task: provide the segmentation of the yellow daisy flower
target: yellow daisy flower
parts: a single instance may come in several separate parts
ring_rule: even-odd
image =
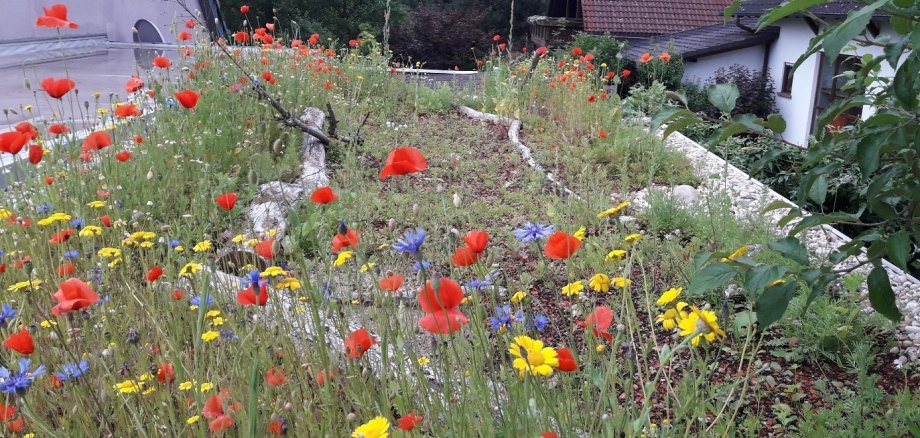
[[[591,277],[589,284],[592,289],[596,292],[608,292],[611,284],[611,280],[610,277],[602,273],[598,273]]]
[[[567,296],[571,296],[580,294],[584,287],[582,282],[583,281],[579,280],[568,284],[562,288],[562,294]]]
[[[514,368],[518,370],[521,378],[529,372],[533,376],[539,375],[548,376],[553,373],[553,369],[559,365],[558,355],[555,349],[549,347],[545,347],[542,341],[533,339],[527,336],[519,336],[514,338],[514,342],[510,346],[508,351],[514,357],[513,364]]]

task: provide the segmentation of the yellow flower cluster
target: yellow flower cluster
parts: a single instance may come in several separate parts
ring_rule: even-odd
[[[667,309],[656,317],[656,322],[661,324],[664,329],[669,331],[679,329],[680,336],[690,337],[692,346],[698,346],[704,338],[709,344],[725,337],[725,333],[719,326],[715,312],[708,310],[701,310],[695,306],[691,306],[687,303],[679,300],[683,288],[672,288],[663,292],[655,304]]]

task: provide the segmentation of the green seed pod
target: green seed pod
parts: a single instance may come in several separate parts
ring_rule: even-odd
[[[256,185],[258,182],[258,175],[254,168],[250,167],[249,171],[247,175],[247,181],[252,185]]]

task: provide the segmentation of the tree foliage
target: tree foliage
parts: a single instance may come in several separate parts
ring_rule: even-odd
[[[809,48],[796,62],[795,67],[819,51],[832,60],[856,43],[877,46],[876,55],[863,55],[858,69],[842,76],[851,95],[835,102],[819,115],[816,124],[820,127],[809,147],[800,171],[801,178],[795,206],[780,202],[767,207],[765,211],[784,209],[789,211],[778,223],[782,226],[798,221],[785,237],[769,247],[786,257],[796,268],[779,270],[779,265],[761,263],[745,257],[728,260],[724,254],[703,254],[698,258],[697,291],[716,288],[733,281],[742,284],[763,327],[782,316],[797,287],[783,285],[804,284],[809,292],[806,303],[825,291],[832,282],[854,270],[837,266],[842,260],[865,253],[865,264],[873,265],[867,283],[869,302],[876,311],[895,322],[901,319],[888,274],[883,265],[884,258],[905,271],[918,267],[918,245],[920,238],[920,107],[920,4],[907,0],[879,0],[871,3],[864,1],[840,23],[828,26],[810,41]],[[710,138],[712,145],[736,134],[773,135],[785,131],[785,121],[776,113],[764,118],[750,113],[734,114],[741,93],[733,83],[710,85],[707,90],[709,101],[720,110],[719,127]],[[829,176],[837,174],[852,166],[858,166],[861,190],[853,212],[805,212],[804,207],[809,203],[824,205],[830,189]],[[861,229],[850,242],[835,248],[821,263],[809,260],[801,242],[801,233],[816,226],[842,224]],[[664,109],[652,119],[652,131],[666,123],[669,131],[701,122],[700,116],[683,107]],[[779,20],[831,0],[789,0],[760,18],[758,25],[761,29]],[[838,128],[831,122],[851,108],[873,107],[871,115],[853,126]],[[890,17],[893,35],[875,38],[867,28],[870,19],[878,12]],[[782,158],[783,151],[774,151],[763,158],[767,162]],[[895,71],[892,78],[880,74],[883,63]],[[725,14],[729,16],[741,1],[736,0]]]

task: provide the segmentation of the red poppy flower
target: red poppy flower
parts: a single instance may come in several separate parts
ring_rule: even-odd
[[[181,105],[185,108],[190,109],[194,109],[198,102],[200,95],[200,93],[190,90],[183,90],[183,91],[175,93],[175,96]]]
[[[333,237],[332,242],[332,247],[331,252],[336,253],[342,249],[346,247],[356,247],[359,241],[359,237],[357,232],[353,230],[349,229],[345,235],[337,234]]]
[[[396,274],[392,274],[388,276],[379,280],[379,285],[381,289],[391,292],[395,292],[401,287],[404,282],[404,277],[400,275]]]
[[[140,116],[142,113],[138,107],[134,104],[124,104],[126,105],[121,105],[114,109],[115,115],[120,118],[126,118],[136,116]]]
[[[314,190],[310,197],[311,201],[317,204],[328,204],[337,200],[339,196],[333,191],[331,187],[325,186],[327,187],[321,187]]]
[[[558,355],[559,362],[558,369],[564,372],[570,372],[578,370],[578,366],[571,351],[567,348],[560,348],[556,350]]]
[[[447,334],[452,333],[458,330],[464,325],[469,324],[469,319],[459,309],[450,309],[426,315],[419,319],[418,323],[420,328],[432,334]]]
[[[404,415],[397,420],[397,424],[399,429],[407,431],[411,431],[419,424],[423,421],[423,417],[410,412]]]
[[[591,103],[595,103],[596,101],[596,96],[592,94],[588,98],[588,102]]]
[[[543,56],[541,55],[545,55],[548,53],[548,49],[546,47],[540,46],[542,47],[537,48],[535,52],[538,55]]]
[[[249,305],[265,306],[268,300],[267,283],[260,285],[259,294],[256,296],[253,286],[251,286],[237,293],[237,300],[239,304],[244,306]]]
[[[418,296],[421,309],[427,314],[419,320],[419,327],[431,333],[442,334],[448,334],[460,329],[464,325],[469,322],[468,318],[456,308],[462,302],[463,293],[459,284],[449,278],[441,278],[439,282],[439,289],[436,293],[429,280]]]
[[[315,381],[316,379],[317,384],[321,386],[325,384],[327,380],[332,380],[336,375],[335,371],[329,372],[327,373],[325,369],[324,369],[317,372],[315,376]]]
[[[608,138],[608,134],[606,131],[602,130],[600,130],[598,134],[599,138],[604,139]]]
[[[58,276],[66,276],[70,275],[74,273],[76,268],[72,262],[66,262],[58,266],[57,270]]]
[[[134,93],[143,88],[144,84],[143,80],[137,76],[132,76],[125,84],[124,88],[127,93]]]
[[[365,328],[362,328],[351,332],[345,341],[345,347],[349,358],[361,358],[373,345],[377,344],[377,340],[373,338]]]
[[[157,266],[153,266],[148,272],[145,277],[147,282],[152,283],[162,276],[164,271],[161,267]]]
[[[112,224],[111,221],[110,217],[107,215],[103,215],[100,219],[101,223],[106,227],[111,227]]]
[[[89,134],[84,140],[82,145],[82,149],[84,152],[101,149],[111,145],[112,141],[107,131],[96,131]]]
[[[153,59],[153,66],[159,68],[168,68],[172,65],[171,61],[167,58],[163,56],[158,56]]]
[[[581,48],[577,47],[574,47],[571,52],[573,56],[580,56],[583,52]]]
[[[171,383],[175,378],[175,373],[174,366],[169,363],[162,363],[157,365],[157,372],[156,377],[157,381],[164,384]]]
[[[44,15],[38,17],[35,26],[51,28],[57,28],[68,27],[72,29],[76,29],[80,26],[76,23],[69,21],[67,17],[67,6],[63,4],[55,4],[48,8],[43,8]]]
[[[192,39],[192,35],[190,32],[185,31],[181,32],[177,35],[177,40],[182,41],[187,41]]]
[[[60,231],[53,234],[50,240],[49,238],[49,243],[58,244],[62,243],[68,240],[75,232],[71,229],[67,229]]]
[[[482,253],[488,245],[489,241],[489,237],[486,231],[480,230],[471,230],[465,235],[464,240],[467,246],[476,253]]]
[[[248,43],[250,40],[250,35],[248,32],[244,32],[240,31],[233,34],[234,38],[234,40],[238,43]]]
[[[44,149],[38,145],[31,145],[29,148],[28,159],[31,164],[36,165],[41,162],[44,153]]]
[[[120,162],[125,162],[129,160],[132,156],[131,152],[126,151],[122,151],[116,154],[115,153],[115,158]]]
[[[228,192],[215,197],[215,203],[227,212],[233,209],[238,198],[237,193],[233,192]]]
[[[9,131],[11,132],[0,133],[0,152],[4,152],[12,154],[18,154],[29,140],[29,136],[17,131]]]
[[[0,422],[4,422],[8,420],[13,417],[13,415],[17,412],[17,408],[13,405],[7,406],[3,403],[0,403]]]
[[[625,78],[630,76],[631,75],[631,71],[627,69],[624,69],[621,73],[621,77]]]
[[[273,248],[274,244],[274,240],[268,239],[263,241],[256,245],[254,249],[257,255],[265,259],[270,260],[275,256]]]
[[[53,298],[59,303],[52,308],[52,313],[57,316],[69,312],[87,307],[99,301],[100,298],[92,288],[84,282],[77,278],[71,278],[61,283],[57,292],[53,293]]]
[[[52,185],[54,181],[54,178],[50,176],[46,177],[45,176],[45,181],[46,185]]]
[[[493,36],[493,41],[497,42],[501,40],[501,36],[497,34]]]
[[[659,59],[664,62],[668,62],[671,61],[672,57],[671,56],[668,52],[663,52],[659,55]]]
[[[579,248],[581,244],[581,241],[574,237],[562,231],[557,231],[548,238],[544,249],[544,253],[548,258],[558,260],[566,259],[575,253]]]
[[[221,395],[215,394],[206,401],[202,414],[206,418],[210,420],[209,425],[209,430],[212,432],[221,432],[230,428],[235,423],[232,417],[226,414],[223,408],[223,398]]]
[[[250,6],[246,5],[242,5],[240,8],[240,12],[243,14],[247,14],[250,10]]]
[[[66,133],[70,131],[70,130],[66,125],[62,124],[53,124],[49,126],[48,131],[50,134],[57,135],[61,135]]]
[[[308,41],[310,45],[317,45],[320,37],[320,35],[315,33],[311,35]]]
[[[461,267],[467,267],[475,264],[478,259],[478,254],[467,246],[462,246],[464,247],[457,248],[451,257],[451,262],[454,266]]]
[[[595,336],[602,337],[608,341],[612,341],[613,337],[611,333],[609,333],[609,328],[613,321],[613,312],[609,307],[603,306],[597,306],[592,313],[588,315],[585,321],[577,321],[576,324],[581,327],[591,327],[595,335]]]
[[[265,27],[266,27],[268,31],[274,31],[275,29],[275,24],[273,23],[266,23]]]
[[[550,431],[544,431],[540,436],[540,438],[559,438],[559,436],[557,433]]]
[[[193,19],[187,19],[184,23],[185,28],[188,29],[193,29],[197,24],[197,20]]]
[[[133,138],[134,143],[138,144],[142,144],[144,141],[144,137],[140,135],[135,135]]]
[[[183,299],[184,295],[183,291],[179,289],[175,289],[172,293],[172,299],[175,301],[179,301]]]
[[[410,147],[398,147],[388,155],[386,162],[379,176],[381,181],[392,175],[402,175],[414,173],[422,171],[427,168],[427,162],[423,154],[417,149]]]
[[[639,58],[640,63],[644,64],[650,62],[652,59],[652,57],[650,53],[646,52],[641,55],[640,60]]]
[[[34,140],[39,136],[39,132],[32,124],[27,121],[23,121],[15,125],[15,130],[27,136],[29,140]]]
[[[265,379],[266,384],[271,387],[275,387],[280,386],[287,382],[286,376],[283,370],[279,368],[270,368],[266,370]]]
[[[29,355],[34,352],[34,345],[32,337],[28,329],[24,328],[20,331],[12,334],[4,341],[3,345],[23,355]]]

